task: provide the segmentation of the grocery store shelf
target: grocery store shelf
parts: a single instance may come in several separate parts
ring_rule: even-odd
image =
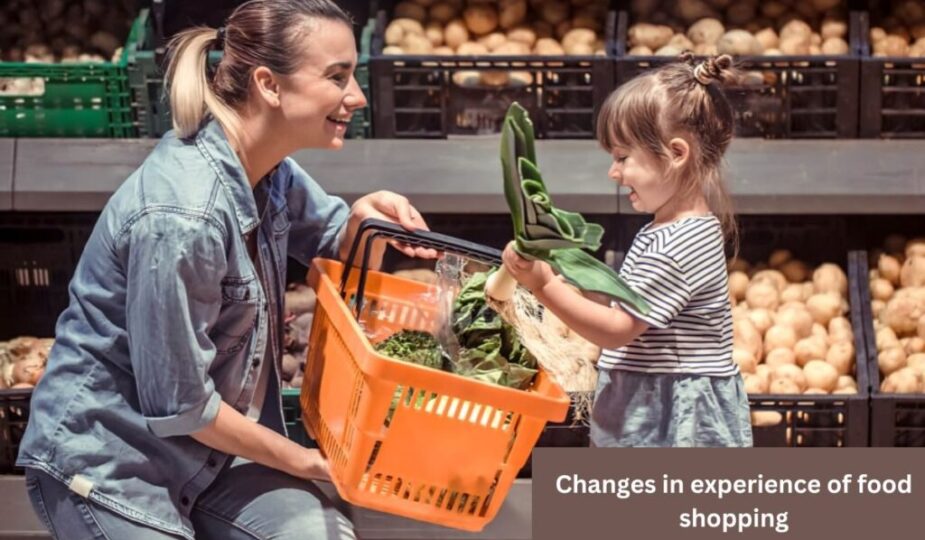
[[[346,506],[341,502],[335,502],[353,522],[359,536],[365,540],[464,540],[468,539],[495,540],[529,540],[532,536],[532,480],[516,480],[498,515],[481,533],[467,533],[426,524],[373,511]],[[32,509],[27,494],[23,476],[0,476],[0,538],[7,540],[43,540],[51,538],[42,527]],[[331,484],[322,484],[322,489],[336,500],[336,494]]]
[[[728,155],[727,180],[740,213],[830,214],[925,213],[925,154],[921,140],[776,140],[736,139]],[[350,140],[342,151],[300,151],[294,157],[330,192],[351,201],[370,190],[387,189],[407,195],[422,211],[432,213],[508,213],[502,194],[497,136],[440,140]],[[0,152],[15,141],[14,211],[99,211],[119,184],[141,163],[156,142],[152,140],[0,139]],[[618,198],[615,184],[606,177],[610,159],[593,141],[537,140],[541,168],[559,206],[587,213],[633,212],[624,196]],[[0,175],[4,163],[0,157]]]
[[[13,172],[15,146],[14,141],[7,139],[0,139],[0,211],[5,211],[12,210]]]

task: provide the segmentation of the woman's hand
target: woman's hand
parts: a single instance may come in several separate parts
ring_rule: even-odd
[[[340,249],[341,260],[345,259],[353,242],[360,225],[365,219],[374,218],[398,224],[410,231],[422,230],[429,231],[428,227],[418,210],[412,206],[406,197],[387,191],[378,191],[365,196],[355,201],[351,208],[344,235],[341,240]],[[436,250],[427,248],[410,246],[397,242],[389,242],[397,249],[407,256],[432,259],[438,256]]]
[[[328,461],[324,457],[318,449],[312,449],[304,448],[304,456],[301,461],[299,468],[291,472],[292,475],[304,479],[331,482],[330,470]]]
[[[528,260],[519,255],[514,249],[514,243],[510,242],[506,247],[502,255],[502,260],[505,268],[522,286],[535,293],[540,290],[547,284],[555,278],[555,274],[550,266],[545,262],[536,260],[534,261]]]

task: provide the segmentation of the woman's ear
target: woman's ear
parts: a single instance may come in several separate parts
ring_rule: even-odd
[[[671,161],[674,168],[680,169],[685,165],[690,157],[690,145],[686,140],[680,137],[675,137],[669,141],[669,148],[671,152]]]
[[[252,77],[252,81],[257,95],[270,107],[275,108],[280,106],[280,85],[274,73],[268,68],[264,66],[260,66],[254,70]]]

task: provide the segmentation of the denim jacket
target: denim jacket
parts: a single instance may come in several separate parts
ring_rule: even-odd
[[[266,359],[274,364],[260,422],[284,434],[279,387],[283,301],[287,254],[306,264],[316,255],[333,257],[349,210],[341,199],[329,196],[289,157],[255,187],[267,201],[265,215],[259,216],[254,192],[220,125],[211,120],[191,139],[179,139],[170,132],[109,200],[84,250],[69,288],[70,304],[57,321],[56,338],[45,374],[33,393],[30,420],[20,448],[18,465],[39,469],[70,486],[72,490],[118,513],[169,533],[194,538],[189,513],[198,495],[213,481],[229,457],[200,444],[188,435],[214,421],[221,400],[245,413],[253,397],[260,363]],[[257,249],[252,260],[248,242]]]

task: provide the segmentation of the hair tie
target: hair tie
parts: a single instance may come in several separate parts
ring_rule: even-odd
[[[705,63],[699,63],[694,69],[694,77],[697,81],[699,83],[705,86],[709,86],[714,78],[711,74],[707,71]]]
[[[222,26],[217,29],[214,44],[214,48],[217,50],[223,50],[225,42],[226,34],[226,26]]]

